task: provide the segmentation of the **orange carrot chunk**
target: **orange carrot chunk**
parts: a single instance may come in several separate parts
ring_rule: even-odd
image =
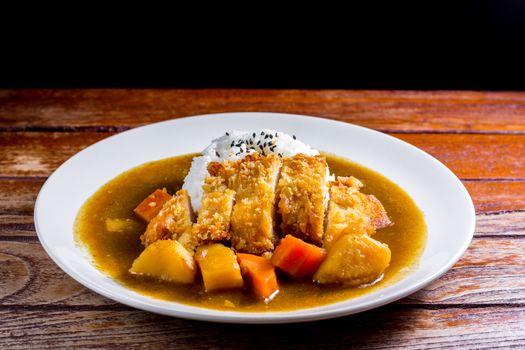
[[[253,290],[257,297],[266,302],[271,301],[277,294],[279,290],[277,279],[274,267],[269,260],[262,257],[251,254],[242,253],[238,253],[237,257],[241,268],[241,272],[250,283]]]
[[[166,191],[165,189],[157,189],[151,194],[147,197],[134,209],[134,213],[142,219],[148,222],[152,219],[158,215],[163,206],[171,197]]]
[[[317,246],[310,244],[288,234],[286,237],[282,239],[272,255],[271,262],[280,269],[289,275],[296,278],[307,277],[311,277],[315,273],[327,254],[326,250]]]

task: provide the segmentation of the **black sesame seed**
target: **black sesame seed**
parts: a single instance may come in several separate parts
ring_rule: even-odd
[[[253,138],[254,136],[254,139],[256,135],[255,131],[252,135]]]
[[[230,136],[230,134],[228,132],[224,133],[228,136]]]
[[[296,136],[294,135],[293,134],[293,139],[296,140]]]
[[[262,132],[261,133],[260,135],[264,135],[266,133]]]
[[[260,139],[257,143],[257,145],[260,145],[261,141]]]
[[[220,157],[220,155],[216,150],[215,154],[216,152],[217,157]]]

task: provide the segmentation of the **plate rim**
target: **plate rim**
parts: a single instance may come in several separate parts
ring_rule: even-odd
[[[165,120],[135,127],[102,139],[86,147],[67,159],[50,174],[40,189],[35,202],[34,211],[34,219],[35,229],[40,243],[49,257],[69,276],[85,287],[114,301],[135,308],[168,316],[194,320],[224,323],[270,324],[306,322],[345,316],[377,308],[403,298],[433,282],[447,272],[463,255],[468,248],[474,235],[476,221],[475,208],[470,195],[461,180],[446,166],[440,161],[428,153],[407,142],[377,130],[354,124],[327,118],[296,114],[273,112],[248,112],[230,112],[203,114]],[[183,306],[190,311],[182,311],[149,304],[126,295],[119,295],[104,288],[71,270],[60,258],[53,253],[46,241],[38,218],[42,199],[45,189],[58,171],[67,166],[71,160],[80,157],[94,147],[99,144],[144,128],[154,127],[182,120],[246,114],[259,117],[272,116],[284,116],[314,119],[325,122],[354,127],[364,132],[373,133],[388,138],[392,141],[400,143],[431,160],[451,177],[459,187],[463,196],[468,199],[469,222],[468,221],[469,231],[458,250],[448,259],[447,263],[429,275],[399,292],[394,292],[389,296],[381,298],[376,302],[371,302],[363,306],[342,306],[336,310],[315,311],[316,307],[284,311],[271,311],[271,315],[265,311],[251,312],[216,310],[177,302],[167,302],[169,303]],[[343,304],[346,300],[342,300],[321,306]],[[305,312],[305,314],[292,314],[297,311]],[[128,288],[127,290],[139,295],[141,294]],[[151,297],[145,297],[150,299],[159,300]],[[361,165],[368,167],[365,163]]]

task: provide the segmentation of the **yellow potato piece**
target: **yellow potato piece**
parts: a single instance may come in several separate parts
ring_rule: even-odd
[[[141,226],[136,222],[130,219],[111,218],[107,218],[105,221],[106,230],[109,232],[122,232],[131,231],[136,229]]]
[[[367,235],[354,235],[350,234],[339,238],[331,247],[325,259],[314,276],[314,281],[322,284],[337,283],[354,286],[372,282],[381,276],[384,271],[389,265],[391,257],[391,252],[387,245],[377,241]]]
[[[218,243],[200,246],[195,253],[195,258],[201,271],[206,291],[225,289],[239,288],[243,286],[243,281],[239,265],[235,254],[230,248]]]
[[[158,240],[147,246],[137,259],[135,259],[129,271],[133,274],[148,276],[168,281],[186,284],[193,283],[195,279],[196,269],[194,260],[192,256],[179,242],[172,240]]]

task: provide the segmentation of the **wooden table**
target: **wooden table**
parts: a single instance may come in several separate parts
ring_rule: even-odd
[[[246,90],[33,90],[29,91],[0,91],[0,348],[144,347],[213,348],[316,348],[427,349],[457,346],[463,348],[525,347],[525,93],[467,92]],[[477,227],[474,240],[465,255],[449,272],[426,288],[396,303],[357,315],[331,320],[301,324],[279,325],[224,325],[165,317],[133,309],[109,300],[86,289],[67,276],[45,254],[35,234],[32,215],[35,198],[42,184],[58,165],[83,148],[117,132],[156,121],[198,114],[232,111],[265,111],[307,114],[354,123],[382,131],[409,142],[437,157],[462,179],[474,199],[477,212]]]

